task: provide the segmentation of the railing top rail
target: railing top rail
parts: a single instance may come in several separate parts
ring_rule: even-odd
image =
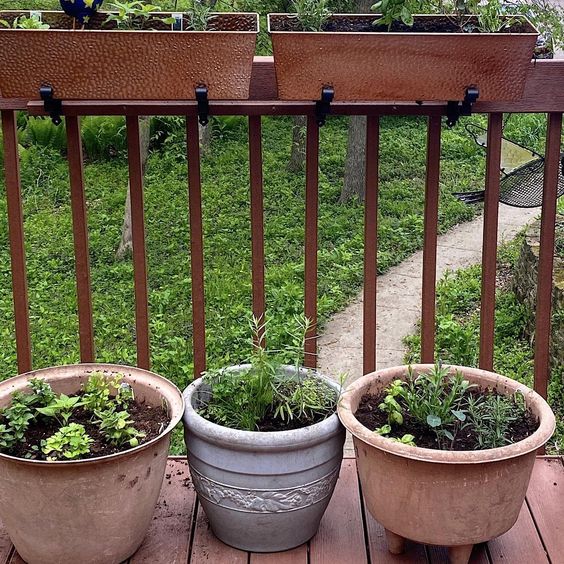
[[[523,97],[519,101],[477,102],[474,107],[475,112],[480,113],[509,112],[521,113],[530,112],[564,112],[564,59],[562,60],[542,60],[532,61],[529,68]],[[250,99],[246,101],[220,101],[210,102],[210,113],[217,115],[311,115],[315,110],[315,103],[306,101],[302,102],[284,101],[278,99],[273,57],[255,57],[253,68]],[[193,115],[197,113],[196,101],[111,101],[87,100],[85,101],[64,101],[64,115]],[[446,113],[446,104],[438,102],[426,102],[422,104],[390,101],[386,102],[335,102],[332,106],[332,113],[336,115],[442,115]],[[0,110],[26,110],[35,115],[44,115],[43,102],[20,99],[12,99],[0,98]]]

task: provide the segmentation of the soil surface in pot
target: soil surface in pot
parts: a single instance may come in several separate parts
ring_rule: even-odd
[[[167,426],[171,420],[162,408],[138,403],[134,401],[127,406],[134,428],[146,435],[139,438],[139,444],[145,443],[157,437]],[[78,407],[73,413],[68,423],[77,423],[84,426],[87,434],[94,440],[90,447],[90,453],[83,455],[81,459],[95,458],[129,450],[131,447],[127,444],[121,447],[113,446],[106,441],[98,426],[92,420],[92,413]],[[32,423],[25,434],[25,443],[19,443],[13,451],[5,453],[16,457],[25,458],[27,453],[32,453],[34,459],[44,460],[48,457],[39,451],[30,450],[31,445],[38,445],[58,431],[61,426],[55,418],[42,418],[36,422]]]
[[[256,31],[256,20],[253,15],[245,14],[227,14],[219,16],[212,16],[208,23],[208,31]],[[168,31],[172,30],[171,24],[162,20],[170,17],[170,13],[155,13],[147,18],[133,18],[132,29],[124,31]],[[75,23],[73,28],[73,18],[62,12],[42,12],[42,21],[50,26],[50,30],[71,30],[82,31],[81,26]],[[84,30],[116,30],[118,25],[113,21],[106,21],[108,13],[98,12],[84,25]],[[8,23],[11,28],[14,21],[19,16],[28,16],[29,12],[0,12],[0,18]],[[190,20],[185,14],[183,20],[183,31],[190,31]]]
[[[326,419],[335,413],[338,397],[336,391],[323,382],[314,378],[302,380],[304,388],[300,388],[296,380],[290,379],[275,386],[277,391],[260,419],[255,419],[253,428],[238,426],[234,424],[236,418],[230,416],[230,412],[234,409],[249,413],[258,412],[253,409],[254,401],[252,397],[253,391],[247,392],[243,389],[249,380],[234,378],[231,386],[235,386],[231,394],[224,389],[216,390],[218,402],[214,402],[213,394],[208,404],[204,403],[197,408],[198,413],[206,419],[216,424],[235,429],[263,432],[295,430],[313,425]],[[240,391],[244,391],[226,411],[222,406],[233,403],[229,401],[230,395],[235,398]],[[312,387],[315,392],[312,398]]]
[[[424,425],[404,410],[403,415],[404,420],[402,425],[394,425],[391,433],[385,437],[399,439],[406,434],[413,435],[416,447],[435,449],[461,451],[478,450],[483,449],[479,443],[477,432],[468,425],[461,424],[452,441],[448,439],[443,439],[443,446],[439,445],[436,432],[428,425]],[[356,419],[371,431],[375,431],[388,424],[388,414],[379,408],[387,394],[383,392],[378,394],[365,394],[362,398],[355,414]],[[507,444],[515,443],[528,437],[538,429],[539,423],[535,416],[528,409],[523,416],[515,421],[510,422],[505,436],[509,439]],[[501,395],[491,390],[482,391],[474,390],[471,394],[477,397],[486,394]]]
[[[453,17],[435,16],[416,18],[413,25],[409,26],[401,22],[394,22],[390,28],[386,25],[375,25],[374,22],[380,17],[376,14],[366,16],[348,17],[344,15],[331,17],[323,27],[323,32],[345,32],[358,33],[381,32],[422,33],[479,33],[476,18],[464,18],[462,25]],[[271,31],[309,31],[302,28],[296,17],[274,17],[271,21]],[[504,29],[502,33],[521,33],[534,31],[524,22],[515,22],[508,29]]]

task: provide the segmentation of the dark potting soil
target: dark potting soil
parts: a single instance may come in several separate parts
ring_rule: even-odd
[[[211,17],[208,23],[208,31],[248,31],[252,29],[256,21],[252,15],[236,14],[232,16],[222,16],[222,18]],[[73,18],[63,13],[44,11],[42,15],[42,21],[50,26],[51,30],[81,30],[81,26],[75,23],[73,28]],[[155,13],[150,17],[145,19],[137,17],[135,30],[171,31],[171,23],[166,23],[161,19],[170,17],[170,13]],[[116,22],[106,21],[108,14],[103,12],[96,12],[84,26],[84,30],[116,30],[117,26]],[[0,12],[0,18],[6,21],[11,26],[16,17],[27,16],[28,12]],[[189,31],[190,19],[185,15],[183,19],[183,30]]]
[[[372,431],[388,424],[388,418],[386,413],[378,408],[383,401],[386,394],[382,392],[378,394],[365,394],[362,398],[355,416],[360,423]],[[440,449],[434,431],[427,425],[422,424],[404,410],[404,423],[400,426],[394,426],[393,432],[388,436],[400,439],[404,434],[410,434],[414,436],[417,447],[435,449]],[[539,422],[528,409],[523,419],[510,423],[508,433],[511,443],[516,443],[533,434],[539,428]],[[455,434],[455,441],[449,450],[460,451],[476,450],[479,448],[475,431],[467,426]],[[497,393],[488,389],[488,391],[474,391],[473,394],[480,395],[484,393]]]
[[[375,14],[365,16],[349,17],[343,15],[330,17],[328,21],[323,27],[323,32],[349,32],[353,33],[380,32],[425,33],[461,33],[466,32],[478,23],[475,18],[463,18],[464,28],[459,24],[454,17],[436,16],[431,16],[423,18],[416,18],[413,25],[409,26],[401,22],[394,22],[390,28],[386,25],[373,25],[379,16]],[[277,17],[272,20],[271,27],[272,31],[304,31],[296,17]],[[508,29],[503,31],[514,33],[533,31],[523,22],[516,22]],[[476,29],[475,33],[479,33]]]
[[[327,415],[319,414],[309,419],[305,418],[295,419],[285,422],[278,418],[274,418],[273,413],[267,413],[267,415],[258,423],[257,430],[261,432],[278,431],[285,431],[303,428],[320,422],[324,420],[328,417]]]
[[[171,420],[162,407],[155,407],[134,401],[129,404],[127,410],[133,423],[133,427],[138,431],[145,433],[145,437],[138,437],[139,444],[145,443],[157,437],[166,427]],[[31,453],[34,460],[43,460],[47,458],[40,450],[36,451],[31,450],[31,446],[36,445],[40,446],[42,440],[45,440],[57,432],[61,426],[55,418],[40,416],[36,421],[31,423],[25,434],[25,442],[19,443],[13,450],[5,453],[14,456],[24,458]],[[100,431],[98,425],[92,422],[93,413],[77,407],[73,412],[68,422],[84,425],[87,435],[94,440],[90,446],[90,453],[80,456],[81,460],[109,455],[125,451],[131,448],[129,444],[119,447],[108,444],[106,440]]]

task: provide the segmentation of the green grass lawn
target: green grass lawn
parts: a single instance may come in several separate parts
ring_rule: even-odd
[[[245,120],[239,120],[217,139],[202,165],[205,243],[208,357],[212,365],[242,361],[249,352],[247,320],[251,306],[249,190]],[[60,153],[33,145],[25,151],[22,174],[34,365],[39,367],[78,360],[76,301],[67,166]],[[190,380],[192,372],[189,239],[186,168],[181,144],[168,144],[151,155],[146,176],[146,207],[153,367],[182,386]],[[135,361],[132,261],[116,261],[114,254],[119,240],[127,181],[126,160],[119,158],[88,163],[85,170],[88,207],[94,301],[95,334],[98,357],[101,361],[131,363]],[[265,119],[264,134],[265,209],[267,296],[271,346],[281,346],[287,318],[302,310],[303,296],[304,176],[285,171],[291,140],[291,121],[286,118]],[[362,285],[363,205],[358,203],[339,204],[346,144],[346,121],[334,118],[321,133],[319,249],[319,309],[321,320],[343,307]],[[384,119],[382,134],[379,271],[384,271],[421,247],[425,154],[425,127],[422,119]],[[480,184],[484,163],[483,155],[460,130],[446,131],[440,218],[442,231],[473,216],[476,210],[455,200],[449,192]],[[0,373],[7,376],[16,371],[5,200],[0,198]]]

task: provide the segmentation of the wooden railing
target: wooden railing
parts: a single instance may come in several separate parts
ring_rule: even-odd
[[[194,373],[197,377],[206,367],[204,268],[199,140],[196,102],[175,102],[65,101],[62,106],[66,121],[78,302],[80,357],[83,362],[95,361],[91,284],[88,247],[88,237],[79,117],[90,115],[126,115],[131,198],[136,319],[137,364],[141,367],[150,368],[150,341],[142,166],[138,116],[163,115],[186,116],[193,326]],[[495,292],[502,123],[503,112],[546,112],[548,117],[535,340],[535,388],[546,398],[549,378],[549,359],[552,279],[562,120],[564,108],[564,61],[531,62],[523,98],[516,102],[477,102],[474,112],[489,114],[484,222],[480,349],[480,367],[493,369]],[[422,310],[422,362],[434,362],[437,240],[442,120],[446,104],[370,103],[334,102],[331,111],[337,115],[367,115],[364,295],[364,372],[371,372],[376,368],[377,236],[379,125],[382,115],[422,115],[428,117],[427,170],[425,199]],[[317,249],[319,133],[313,102],[285,102],[278,100],[272,58],[257,56],[254,66],[250,100],[239,102],[210,102],[210,115],[245,115],[249,120],[250,209],[252,242],[252,304],[254,316],[261,317],[265,312],[263,188],[261,115],[307,115],[305,218],[305,314],[315,321],[317,317]],[[18,367],[21,373],[32,369],[28,298],[16,123],[16,110],[25,110],[34,115],[44,114],[42,101],[0,99],[4,143],[8,213]],[[306,349],[306,365],[315,366],[317,345],[313,328]]]

